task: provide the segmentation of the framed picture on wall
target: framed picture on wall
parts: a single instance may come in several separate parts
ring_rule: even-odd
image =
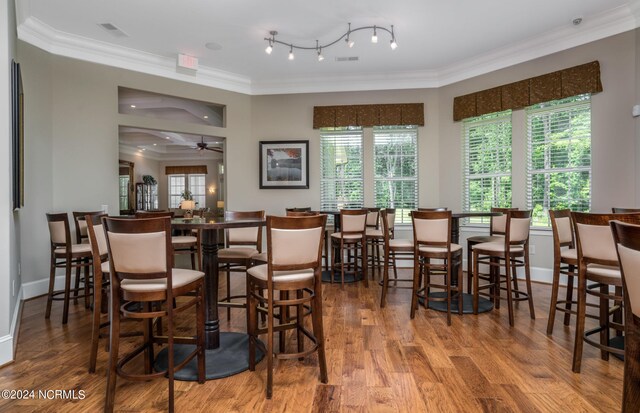
[[[19,64],[12,60],[11,69],[11,114],[12,136],[12,199],[13,209],[16,210],[24,206],[24,101],[24,97],[21,72]]]
[[[290,141],[260,141],[260,189],[309,189],[309,156],[308,152],[309,140],[292,140]]]

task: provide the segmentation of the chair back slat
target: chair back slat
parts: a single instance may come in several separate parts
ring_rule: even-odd
[[[356,233],[364,233],[366,228],[366,223],[368,211],[365,209],[358,210],[341,210],[341,231],[343,234]]]
[[[230,247],[234,245],[250,245],[255,247],[261,253],[262,239],[262,226],[257,227],[231,228],[226,230],[226,246]],[[265,219],[265,211],[261,210],[262,211],[225,211],[225,219],[228,220]]]

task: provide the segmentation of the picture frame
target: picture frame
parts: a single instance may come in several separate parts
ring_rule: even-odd
[[[19,209],[24,206],[24,96],[20,64],[12,60],[11,65],[11,108],[12,142],[12,203],[14,211]]]
[[[259,146],[260,168],[260,189],[309,189],[309,140],[280,140],[278,141],[260,141]]]

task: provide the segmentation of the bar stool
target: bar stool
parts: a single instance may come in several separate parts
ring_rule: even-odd
[[[89,268],[91,265],[91,249],[89,244],[72,244],[71,241],[69,220],[67,213],[48,213],[46,214],[50,236],[51,253],[50,276],[45,319],[49,319],[53,301],[61,300],[64,302],[63,311],[62,324],[66,324],[68,320],[69,304],[71,292],[73,291],[75,299],[86,297],[89,292]],[[64,290],[55,290],[55,277],[57,268],[65,268],[65,285]],[[71,279],[72,267],[77,269],[77,279],[75,288],[71,290]],[[80,289],[79,284],[80,280],[84,285],[84,294],[78,295]],[[84,270],[84,278],[81,281],[79,275],[82,267]],[[57,297],[62,294],[64,297]]]
[[[627,224],[617,221],[610,222],[613,233],[614,241],[617,248],[623,284],[625,316],[625,346],[623,391],[622,412],[636,412],[640,411],[640,360],[640,226]]]
[[[472,278],[473,274],[472,267],[472,247],[480,243],[501,241],[503,238],[505,233],[506,219],[506,212],[518,210],[515,208],[495,208],[491,207],[491,212],[503,213],[503,215],[495,216],[490,216],[490,233],[488,236],[484,235],[468,237],[467,240],[467,293],[472,293]]]
[[[226,241],[225,248],[218,250],[218,258],[219,268],[226,272],[226,296],[219,299],[218,305],[227,308],[227,320],[230,320],[230,308],[246,308],[246,297],[244,294],[231,295],[231,272],[240,272],[244,274],[247,269],[251,267],[253,258],[260,259],[259,255],[262,251],[262,226],[257,227],[241,228],[231,228],[226,230]],[[225,211],[225,220],[259,219],[263,221],[266,212],[262,211]],[[243,299],[245,302],[232,302],[238,299]]]
[[[380,211],[380,215],[382,223],[382,232],[384,236],[383,240],[384,254],[384,261],[382,287],[380,306],[383,309],[386,305],[386,299],[389,283],[393,281],[395,288],[412,288],[412,286],[406,287],[399,287],[397,282],[409,282],[413,283],[413,278],[405,279],[399,279],[397,273],[396,258],[411,258],[413,261],[414,253],[414,248],[413,239],[398,239],[392,238],[392,226],[395,219],[395,208],[388,208]],[[389,271],[389,266],[393,266],[394,279],[390,280]]]
[[[620,335],[624,328],[620,315],[622,299],[622,281],[616,247],[610,227],[609,222],[613,220],[640,225],[640,214],[602,214],[571,212],[576,236],[578,264],[578,294],[577,319],[573,355],[572,372],[580,373],[584,342],[599,348],[602,360],[608,360],[610,353],[622,355],[624,351],[611,345],[610,340],[610,329],[615,329]],[[598,297],[599,301],[599,325],[592,329],[585,331],[585,319],[587,294]],[[590,337],[595,334],[599,334],[599,340],[595,340]],[[590,281],[596,284],[587,286]],[[614,291],[610,292],[610,287],[614,287]],[[615,304],[610,308],[610,301]],[[615,320],[609,319],[612,314]]]
[[[535,311],[533,303],[530,274],[529,253],[529,232],[531,220],[531,211],[506,211],[505,237],[497,241],[477,244],[472,247],[474,268],[473,275],[473,304],[474,314],[478,314],[478,303],[480,291],[484,289],[490,289],[490,295],[494,302],[495,307],[499,309],[500,295],[501,289],[506,289],[510,326],[514,325],[513,301],[528,301],[531,319],[535,319]],[[517,285],[517,267],[524,267],[527,292],[520,291]],[[480,263],[489,265],[490,274],[479,274],[479,267]],[[505,280],[501,281],[500,270],[503,266],[505,270]],[[486,285],[479,286],[479,279],[488,281]],[[502,282],[506,284],[506,288],[501,287]]]
[[[366,229],[367,209],[344,209],[340,211],[341,232],[332,233],[331,237],[333,254],[332,259],[331,281],[333,284],[333,275],[336,271],[340,271],[341,275],[341,286],[344,287],[345,266],[349,268],[348,272],[352,272],[356,278],[359,269],[358,261],[360,261],[365,285],[368,289],[367,266]],[[342,257],[339,263],[336,258],[338,254]],[[344,258],[344,252],[347,252],[348,258]],[[361,254],[359,258],[358,254],[359,250]],[[348,260],[352,257],[353,261]]]
[[[570,318],[571,314],[576,314],[576,311],[572,310],[572,306],[578,302],[572,299],[574,279],[577,275],[576,269],[578,264],[577,253],[575,246],[574,233],[571,220],[571,212],[568,208],[561,210],[550,210],[549,213],[553,234],[554,248],[554,261],[552,291],[550,304],[549,317],[547,327],[547,334],[551,335],[553,331],[556,311],[560,311],[564,312],[564,325],[568,326],[570,322]],[[565,300],[558,300],[558,293],[561,273],[567,277],[566,297]],[[587,304],[587,306],[596,306],[591,304]]]
[[[327,384],[328,378],[324,345],[324,338],[322,320],[322,307],[321,262],[326,215],[301,217],[267,217],[267,241],[268,263],[247,269],[247,290],[248,308],[247,315],[249,339],[249,370],[255,371],[256,345],[263,349],[267,360],[267,374],[266,397],[271,399],[273,383],[273,358],[284,359],[299,359],[317,351],[320,368],[320,381]],[[290,329],[296,330],[297,338],[297,353],[285,353],[282,344],[280,354],[274,354],[274,331],[282,333]],[[258,328],[257,309],[261,304],[267,308],[267,328]],[[296,316],[294,320],[284,317],[284,308],[296,307]],[[309,314],[312,318],[313,332],[308,331],[304,325],[304,317]],[[267,334],[266,346],[257,339],[259,334]],[[312,347],[305,350],[304,341],[305,336],[312,342]],[[275,323],[277,316],[273,314],[276,307],[280,308],[279,324]],[[304,311],[305,304],[311,306],[311,311]],[[258,294],[266,289],[266,298]],[[280,292],[279,299],[275,299],[275,291]],[[295,297],[289,300],[289,294]]]
[[[424,299],[426,309],[430,301],[445,301],[447,305],[447,325],[451,325],[451,306],[452,294],[455,290],[458,294],[458,306],[459,314],[462,314],[463,304],[461,263],[462,259],[462,249],[460,245],[451,243],[451,231],[452,215],[451,211],[412,211],[412,219],[414,238],[414,265],[413,288],[410,317],[414,319],[419,297]],[[430,297],[431,288],[444,289],[446,296],[441,298]],[[452,284],[452,268],[457,264],[458,270],[456,276],[458,281],[456,288]],[[432,283],[432,276],[443,274],[444,278],[442,284]],[[424,287],[420,289],[420,282],[424,278]],[[434,263],[432,259],[442,261]]]
[[[74,222],[76,239],[75,244],[83,244],[88,243],[87,225],[85,218],[88,215],[94,216],[95,215],[103,215],[103,211],[72,211],[72,215]],[[76,267],[76,271],[74,300],[74,304],[77,304],[77,297],[79,289],[80,279],[80,267]],[[85,308],[89,308],[89,298],[91,294],[90,289],[90,282],[85,284],[84,296],[85,300]],[[87,272],[90,266],[90,263],[86,262],[85,276],[88,280],[88,276]]]
[[[324,245],[323,254],[324,266],[325,270],[330,271],[329,260],[329,244],[328,246],[329,238],[329,230],[325,229]],[[294,207],[290,208],[286,208],[285,213],[286,211],[286,216],[295,216],[299,213],[308,213],[317,214],[317,211],[312,211],[311,207]],[[263,262],[266,263],[266,258]]]
[[[169,217],[144,219],[127,219],[107,218],[103,220],[106,232],[110,266],[110,349],[104,412],[112,412],[114,408],[117,375],[130,380],[144,381],[160,377],[168,377],[169,396],[168,405],[170,413],[174,411],[174,372],[182,368],[197,356],[198,383],[204,383],[205,376],[204,327],[204,273],[192,270],[172,268],[173,258],[173,248],[171,240],[171,221]],[[174,349],[175,315],[195,306],[196,313],[196,338],[180,337],[180,343],[194,345],[194,350],[179,362],[174,359]],[[144,342],[125,356],[119,359],[120,331],[121,317],[142,320]],[[166,371],[153,372],[154,358],[154,346],[158,343],[167,343],[168,366]],[[134,373],[125,370],[126,365],[144,352],[144,374]],[[153,321],[162,317],[167,318],[167,337],[155,337],[153,331]],[[152,306],[158,302],[164,303],[163,307]],[[177,300],[183,296],[188,300]],[[195,292],[191,297],[186,295]]]

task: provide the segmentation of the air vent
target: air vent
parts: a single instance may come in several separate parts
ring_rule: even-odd
[[[334,59],[338,62],[347,62],[358,61],[359,59],[360,58],[356,56],[352,56],[350,57],[337,57]]]
[[[113,24],[111,23],[101,23],[98,25],[113,36],[116,37],[128,37],[128,35],[119,28]]]

